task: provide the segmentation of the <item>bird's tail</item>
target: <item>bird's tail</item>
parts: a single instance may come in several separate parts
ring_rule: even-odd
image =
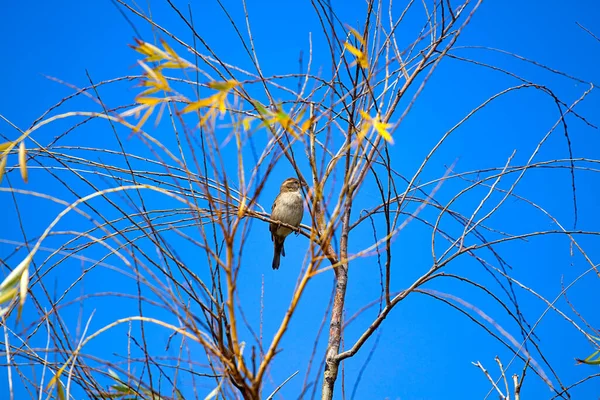
[[[272,269],[276,270],[277,269],[279,268],[280,264],[280,258],[282,255],[285,256],[284,244],[284,240],[281,240],[277,238],[275,238],[274,243],[274,253],[272,265]]]

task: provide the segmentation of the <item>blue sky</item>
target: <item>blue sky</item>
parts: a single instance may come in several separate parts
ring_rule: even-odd
[[[137,54],[126,45],[133,43],[134,32],[110,1],[82,2],[67,0],[58,3],[33,1],[0,5],[0,45],[5,56],[0,64],[0,114],[24,130],[49,107],[75,90],[50,79],[46,75],[78,87],[89,86],[87,71],[94,82],[137,73]],[[375,335],[356,356],[344,364],[346,399],[350,397],[363,364],[370,357],[354,399],[397,399],[483,398],[491,387],[481,372],[470,363],[480,360],[496,378],[495,355],[507,365],[512,354],[456,310],[423,294],[413,294],[388,316],[377,339]],[[588,89],[587,85],[480,46],[506,50],[588,82],[600,83],[600,43],[577,26],[576,22],[600,36],[600,7],[594,0],[565,3],[560,1],[485,1],[451,54],[498,66],[552,90],[562,100],[570,105]],[[516,149],[512,165],[522,165],[559,117],[553,99],[534,89],[521,89],[500,98],[461,127],[436,154],[423,174],[422,182],[442,176],[449,165],[456,161],[455,172],[502,167]],[[409,115],[394,133],[396,144],[390,147],[394,168],[409,177],[442,134],[488,97],[520,82],[504,74],[447,58],[432,77]],[[266,75],[296,73],[301,50],[307,58],[309,31],[313,36],[313,70],[330,71],[327,49],[310,2],[265,3],[251,0],[247,3],[259,60]],[[250,320],[257,321],[262,280],[265,288],[265,341],[269,342],[288,304],[300,266],[309,242],[303,237],[290,237],[280,271],[270,271],[271,246],[265,226],[256,220],[252,225],[240,279],[240,299],[250,305],[245,311]],[[516,279],[551,300],[561,292],[561,281],[570,282],[589,267],[578,252],[571,257],[566,237],[548,236],[498,246]],[[294,372],[301,371],[281,392],[285,398],[297,398],[306,370],[306,364],[331,291],[333,273],[325,273],[312,280],[283,342],[264,392],[268,392]],[[552,311],[535,328],[545,355],[566,386],[598,370],[575,364],[574,358],[582,358],[594,351],[582,335]],[[570,174],[567,168],[530,170],[514,192],[536,203],[570,229],[574,223]],[[393,289],[402,290],[431,266],[431,231],[415,221],[395,238]],[[195,2],[191,5],[197,30],[222,59],[249,70],[252,65],[217,2]],[[511,198],[488,222],[491,227],[514,234],[552,229],[556,227],[542,212]],[[348,317],[380,294],[379,270],[374,256],[356,261],[350,268],[346,313]],[[518,339],[519,331],[503,310],[477,290],[443,277],[425,288],[451,294],[475,305]],[[593,170],[576,170],[579,230],[599,231],[600,218],[597,213],[600,178]],[[16,196],[27,238],[37,237],[62,208],[28,196]],[[83,308],[84,321],[93,314],[90,331],[137,312],[137,305],[118,298],[91,299]],[[62,140],[61,145],[117,149],[116,137],[105,122],[85,125]],[[567,119],[574,158],[598,159],[599,133],[571,115]],[[116,291],[135,293],[135,287],[112,270],[97,268],[74,293]],[[569,299],[594,327],[600,326],[594,298],[599,279],[589,274],[569,294]],[[44,192],[72,202],[75,196],[40,169],[31,168],[29,186],[22,185],[16,171],[8,176],[13,187]],[[165,1],[150,1],[154,20],[189,43],[193,36]],[[92,342],[87,350],[96,355],[126,354],[126,327],[122,326]],[[46,285],[62,293],[87,264],[73,259],[47,274]],[[497,284],[471,259],[463,256],[449,265],[447,272],[467,276],[500,294]],[[6,217],[0,239],[23,241],[12,194],[0,191],[0,203]],[[103,102],[112,106],[132,103],[138,91],[133,82],[127,81],[100,89]],[[179,256],[206,278],[208,272],[197,255],[199,250],[169,231],[164,236],[176,248]],[[543,146],[535,161],[566,159],[569,155],[564,134],[557,129]],[[365,6],[363,2],[332,2],[342,22],[361,27]],[[293,173],[283,158],[277,171],[270,178],[259,202],[267,209],[277,193],[279,182]],[[522,311],[533,324],[545,310],[545,304],[529,292],[516,289]],[[551,398],[551,391],[532,373],[526,376],[523,398]],[[575,110],[598,127],[599,94],[595,90]],[[376,306],[346,329],[345,346],[355,341],[376,315]],[[71,120],[49,125],[35,134],[36,140],[46,144],[74,124]],[[481,189],[456,201],[455,210],[469,215],[487,191]],[[117,133],[129,151],[152,159],[152,154],[123,128]],[[468,184],[456,180],[442,187],[436,197],[443,205]],[[600,380],[591,380],[573,391],[573,398],[591,398],[600,392]],[[350,242],[350,251],[358,251],[373,241],[369,227],[359,230]],[[355,209],[368,208],[378,201],[373,183],[368,181]],[[70,215],[56,229],[60,231],[90,229],[89,222]],[[600,255],[595,236],[577,237],[593,263]],[[60,110],[101,110],[90,99],[76,98]],[[411,38],[422,22],[422,15],[413,14],[399,33]],[[160,355],[170,332],[157,330],[149,345]],[[241,2],[223,2],[237,24],[244,25]],[[62,314],[70,329],[75,330],[80,309],[72,306]],[[158,195],[147,195],[148,207],[159,209],[175,206]],[[153,32],[140,19],[128,14],[147,41],[154,41]],[[106,162],[111,158],[78,149],[69,154]],[[116,219],[119,214],[99,198],[90,203]],[[19,133],[0,120],[2,140],[14,139]],[[72,236],[58,233],[43,244],[56,248]],[[161,123],[154,134],[174,146],[168,127]],[[39,317],[31,304],[25,305],[24,324]],[[1,241],[0,258],[6,258],[15,245]],[[114,186],[114,182],[94,175],[91,179],[101,187]],[[89,193],[93,190],[72,177],[77,193]],[[8,389],[5,369],[0,370],[0,394]],[[98,259],[106,252],[94,247],[83,255]],[[481,212],[487,212],[502,196],[494,195]],[[16,398],[30,397],[23,387],[15,387]],[[436,211],[427,209],[420,216],[435,221]],[[210,392],[212,381],[198,386],[200,394]],[[509,373],[521,373],[521,362],[512,363]],[[167,318],[164,311],[148,308],[150,315]],[[498,186],[507,190],[516,177],[512,176]],[[564,300],[558,301],[559,307],[574,318]],[[19,258],[13,255],[5,262],[14,268]],[[458,229],[448,218],[445,226],[453,233]],[[317,349],[322,353],[327,339],[323,336]],[[42,347],[46,336],[32,338]],[[597,168],[594,163],[580,163],[580,167]],[[335,398],[341,398],[340,378]],[[175,3],[187,11],[186,2]]]

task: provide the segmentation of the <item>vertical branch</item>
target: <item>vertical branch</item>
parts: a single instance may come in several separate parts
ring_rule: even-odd
[[[342,232],[340,242],[340,258],[339,263],[334,269],[336,278],[336,282],[334,300],[330,325],[329,340],[326,355],[326,360],[322,391],[322,399],[332,400],[340,360],[337,357],[341,341],[345,298],[348,276],[348,239],[350,224],[350,217],[353,197],[352,186],[350,179],[352,169],[350,165],[350,144],[353,136],[349,133],[347,136],[346,177],[344,184],[341,191],[346,194],[345,207],[342,217]],[[324,220],[322,217],[318,220]]]
[[[344,261],[335,269],[336,277],[336,282],[335,293],[330,326],[329,339],[326,355],[326,361],[324,377],[322,389],[322,399],[332,400],[335,381],[337,377],[339,363],[337,356],[341,340],[342,328],[342,321],[348,275],[348,265],[344,256],[342,256]],[[341,237],[346,237],[347,244],[347,222],[348,218],[344,216],[344,226],[346,229],[346,234]],[[342,247],[341,253],[346,254],[347,247]]]

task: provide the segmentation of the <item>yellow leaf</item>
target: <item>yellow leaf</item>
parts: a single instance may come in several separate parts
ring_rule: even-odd
[[[136,39],[137,46],[132,46],[135,50],[146,56],[145,60],[148,62],[161,61],[170,57],[164,52],[157,47],[149,43],[141,41]]]
[[[293,128],[294,122],[284,111],[280,110],[278,110],[275,115],[275,117],[282,127],[295,138],[298,138],[297,134],[296,134],[292,128]]]
[[[391,144],[395,144],[391,135],[388,131],[388,128],[392,125],[381,122],[379,118],[377,118],[377,119],[373,121],[373,127],[378,133],[381,136],[388,142]]]
[[[28,175],[26,161],[26,150],[24,141],[21,141],[19,149],[19,164],[20,168],[21,176],[24,182],[27,183],[28,181]]]
[[[215,101],[214,96],[211,96],[211,97],[193,102],[187,105],[187,106],[180,112],[184,114],[190,112],[195,111],[203,107],[208,107],[213,105]]]
[[[145,46],[143,45],[146,43],[136,38],[134,39],[137,45],[128,45],[136,51],[144,55],[149,55],[151,54]]]
[[[344,45],[348,51],[357,57],[363,56],[362,55],[363,53],[359,49],[348,43],[344,43]]]
[[[370,123],[366,121],[362,124],[359,134],[358,132],[358,138],[360,139],[364,138],[367,134],[370,128]]]
[[[363,68],[368,68],[368,60],[366,54],[362,51],[352,45],[348,43],[344,43],[344,45],[349,52],[356,56],[359,66]]]
[[[226,98],[226,93],[224,92],[220,92],[216,97],[216,102],[218,103],[218,107],[221,113],[222,116],[226,110],[226,106],[225,102]]]
[[[144,124],[147,120],[152,114],[154,109],[154,106],[150,106],[138,123],[135,127],[134,131],[137,132],[139,132]]]
[[[169,61],[164,63],[159,66],[160,69],[164,68],[181,69],[190,67],[190,64],[189,64],[183,60],[179,60],[177,61]]]
[[[145,70],[149,77],[156,81],[158,81],[158,78],[155,71],[154,71],[147,65],[144,62],[138,61],[138,64]]]
[[[137,86],[146,87],[150,87],[154,88],[157,86],[155,81],[151,80],[143,80],[145,81],[141,81]]]
[[[60,386],[60,377],[67,367],[67,364],[64,364],[57,372],[56,370],[56,375],[54,375],[46,387],[46,389],[52,389],[52,387],[58,383],[58,386]]]
[[[299,127],[301,126],[300,122],[302,119],[306,111],[306,108],[302,108],[298,114],[297,112],[294,122],[294,126],[295,124],[298,128]]]
[[[156,105],[164,100],[162,98],[148,97],[138,97],[140,96],[136,97],[136,102],[137,102],[141,104],[152,105]]]
[[[206,122],[210,117],[214,115],[214,113],[212,110],[208,110],[210,111],[208,112],[201,118],[199,122],[199,126],[204,126]]]
[[[1,156],[0,154],[0,183],[2,182],[3,176],[4,174],[7,161],[7,156]]]
[[[249,117],[247,117],[242,119],[242,125],[243,127],[247,132],[250,128],[250,121],[254,119],[255,118]],[[0,174],[0,178],[1,180],[1,176]]]
[[[362,35],[363,34],[361,34],[353,28],[348,26],[348,28],[350,31],[363,46],[365,45],[365,41]]]
[[[240,84],[235,80],[226,80],[228,81],[220,82],[209,82],[208,85],[210,88],[221,91],[228,91]]]
[[[166,80],[162,74],[158,70],[154,70],[147,66],[144,62],[138,61],[138,62],[146,72],[149,78],[150,78],[155,82],[153,85],[160,89],[167,91],[171,89],[170,88]],[[148,83],[152,86],[152,81]]]
[[[167,53],[173,57],[173,58],[178,59],[180,58],[175,52],[167,43],[165,40],[161,39],[160,41],[163,47]]]
[[[57,396],[59,400],[65,400],[65,397],[63,388],[61,384],[59,383],[57,386]]]
[[[310,128],[312,122],[310,118],[306,120],[302,123],[300,129],[303,134]]]
[[[244,196],[240,201],[238,211],[238,218],[242,218],[244,215],[246,208],[246,199]]]
[[[14,142],[3,142],[5,143],[0,143],[0,152],[4,152],[13,147],[14,146]]]
[[[392,137],[388,130],[391,126],[391,124],[383,123],[378,115],[376,118],[371,118],[365,111],[359,110],[360,114],[364,120],[359,134],[359,138],[364,137],[368,131],[369,125],[373,127],[377,133],[390,143],[395,144]]]
[[[165,109],[165,103],[162,103],[156,116],[155,122],[155,126],[159,126],[158,125],[160,122]]]
[[[161,89],[156,87],[153,87],[153,88],[146,90],[138,95],[136,98],[144,97],[150,95],[154,94],[160,91],[161,91]]]
[[[363,119],[361,126],[361,128],[358,134],[358,139],[363,139],[368,133],[372,125],[372,120],[370,116],[364,111],[363,110],[359,110],[360,115]]]
[[[358,58],[357,60],[360,67],[366,69],[369,67],[368,60],[365,54],[363,54],[363,56]]]

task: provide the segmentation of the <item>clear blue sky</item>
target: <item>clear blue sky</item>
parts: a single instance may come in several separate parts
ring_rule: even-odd
[[[78,87],[89,86],[86,69],[95,82],[140,72],[135,65],[138,55],[128,47],[136,34],[109,0],[91,2],[67,0],[58,2],[26,1],[0,4],[0,113],[24,130],[43,112],[74,89],[45,78],[51,76]],[[427,296],[415,294],[399,305],[384,322],[376,349],[358,387],[355,399],[482,399],[491,387],[482,374],[471,362],[480,361],[497,377],[494,358],[497,354],[505,364],[512,358],[509,351],[457,311]],[[576,25],[577,21],[600,37],[600,5],[595,1],[489,1],[485,1],[459,41],[458,46],[484,46],[513,52],[586,81],[600,83],[600,43]],[[522,165],[558,117],[555,103],[539,92],[527,88],[501,98],[458,130],[432,161],[423,179],[439,178],[456,159],[455,172],[503,166],[514,150],[518,150],[511,165]],[[395,168],[409,177],[439,137],[482,101],[519,81],[500,73],[449,59],[437,70],[411,113],[395,133],[396,145],[390,148]],[[308,32],[313,32],[314,70],[330,68],[327,50],[309,2],[262,2],[251,0],[248,5],[258,55],[265,75],[297,72],[299,51],[308,52]],[[261,280],[264,276],[266,311],[272,318],[265,321],[265,342],[269,341],[288,304],[300,266],[292,263],[302,259],[308,242],[303,237],[291,237],[281,271],[270,270],[271,250],[266,227],[255,221],[248,245],[258,250],[248,250],[240,280],[240,299],[258,304],[246,313],[252,319],[257,317]],[[568,241],[563,237],[544,237],[498,247],[503,257],[513,268],[513,276],[550,300],[561,292],[561,278],[567,284],[589,267],[579,254],[570,257]],[[284,398],[296,398],[304,377],[306,363],[331,290],[332,272],[313,279],[287,334],[266,387],[266,392],[297,370],[301,372],[282,391]],[[551,311],[536,328],[545,356],[567,386],[599,369],[575,364],[574,358],[587,356],[594,350],[574,328]],[[569,229],[574,224],[570,175],[567,169],[531,171],[515,192],[539,204]],[[192,4],[196,28],[222,59],[249,69],[250,63],[218,3],[197,1]],[[589,87],[494,51],[471,49],[456,49],[453,54],[500,66],[537,83],[546,85],[569,105]],[[414,222],[395,240],[394,288],[399,291],[431,266],[430,231]],[[379,295],[379,270],[373,257],[358,261],[351,266],[345,315],[349,316]],[[556,228],[549,218],[512,198],[488,224],[513,234]],[[578,229],[599,231],[600,175],[591,171],[577,170]],[[519,339],[519,331],[499,307],[473,289],[455,282],[438,280],[426,288],[452,294],[476,305]],[[24,196],[16,196],[29,239],[38,236],[62,208]],[[89,330],[93,332],[113,320],[137,313],[137,303],[111,299],[89,301],[84,308],[84,321],[95,311]],[[570,116],[568,122],[574,158],[599,159],[599,132]],[[597,300],[598,278],[590,275],[577,284],[569,298],[594,327],[600,328]],[[114,136],[107,124],[95,123],[69,135],[61,144],[116,148]],[[10,181],[16,187],[45,192],[72,201],[74,197],[38,168],[30,171],[30,185],[23,185],[15,172]],[[191,34],[165,1],[150,1],[155,21],[190,43]],[[126,354],[126,327],[121,327],[91,343],[88,352],[108,356]],[[12,195],[0,192],[3,217],[0,239],[23,241]],[[136,291],[133,285],[119,281],[116,273],[102,269],[85,282],[84,291]],[[499,286],[471,259],[461,257],[446,271],[470,277],[497,292]],[[132,81],[99,91],[106,105],[130,104],[137,92]],[[375,342],[375,336],[345,366],[346,399],[350,397],[355,380]],[[544,146],[536,161],[568,158],[569,154],[564,135],[558,129]],[[61,293],[86,265],[74,260],[46,276]],[[363,19],[364,2],[332,1],[341,20],[354,26]],[[600,98],[596,90],[575,110],[595,125],[600,125]],[[546,306],[526,291],[516,291],[524,313],[533,324]],[[549,389],[533,373],[527,375],[522,398],[551,398]],[[292,174],[284,163],[269,181],[260,203],[268,209],[282,179]],[[597,377],[572,392],[574,399],[592,399],[600,395],[600,381]],[[38,131],[34,138],[46,144],[73,124],[60,122]],[[346,345],[355,341],[375,314],[370,312],[346,329]],[[184,261],[195,263],[197,249],[167,234]],[[600,253],[597,237],[588,236],[579,241],[596,264]],[[457,210],[468,214],[486,192],[481,191],[458,202]],[[57,229],[88,230],[88,223],[75,216],[67,218]],[[119,130],[128,150],[151,157],[143,145]],[[61,110],[98,110],[98,106],[82,97]],[[224,2],[236,22],[243,26],[242,2]],[[448,201],[465,182],[443,186],[438,201]],[[350,245],[352,252],[361,249],[373,234],[366,228]],[[150,345],[160,352],[170,332],[158,330]],[[18,132],[0,120],[1,141],[17,138]],[[148,42],[153,40],[152,33],[142,21],[128,14]],[[75,332],[79,308],[70,308],[63,315]],[[71,236],[59,235],[49,238],[47,247],[57,247]],[[15,245],[0,241],[0,259],[11,253]],[[7,390],[6,368],[0,369],[0,394]],[[169,207],[160,198],[149,196],[151,208]],[[366,195],[356,208],[371,206],[377,197]],[[28,303],[24,316],[25,323],[38,317]],[[16,386],[17,399],[29,398],[29,393]],[[522,364],[514,362],[509,373],[521,373]],[[73,183],[82,194],[92,191],[79,182]],[[198,388],[199,393],[209,393],[212,382]],[[86,254],[93,258],[105,253],[99,249]],[[102,201],[95,202],[109,214],[113,212]],[[11,257],[7,262],[13,268],[20,257]],[[45,337],[36,337],[36,346],[44,346]],[[558,305],[573,316],[563,299]],[[187,11],[187,2],[177,1],[178,6]],[[423,217],[434,218],[434,212],[424,212]],[[90,153],[73,153],[90,158]],[[421,26],[409,20],[407,26]],[[155,310],[157,317],[169,317]],[[339,384],[336,398],[342,398]],[[323,352],[325,338],[318,349]]]

